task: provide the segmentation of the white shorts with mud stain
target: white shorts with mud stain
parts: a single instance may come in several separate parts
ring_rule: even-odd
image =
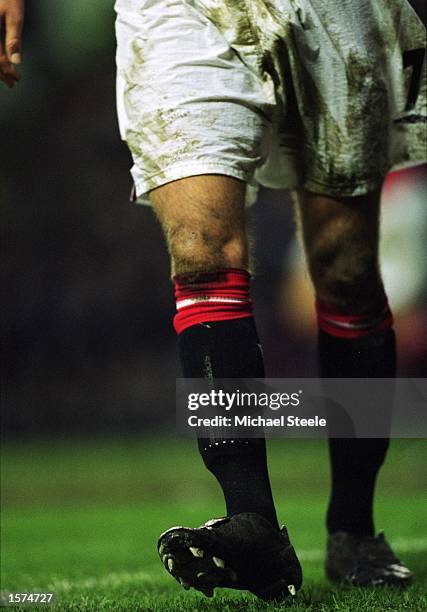
[[[259,184],[279,188],[300,188],[333,196],[356,196],[377,188],[391,167],[419,163],[426,159],[426,129],[425,28],[406,0],[117,0],[117,95],[120,130],[131,151],[134,163],[132,173],[139,202],[149,203],[148,191],[179,178],[204,174],[223,174],[243,180],[255,189]],[[249,199],[254,199],[254,189],[248,189]]]

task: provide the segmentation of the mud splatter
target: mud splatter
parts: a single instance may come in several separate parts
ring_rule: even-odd
[[[291,133],[298,134],[296,155],[300,156],[305,175],[311,182],[347,193],[360,184],[382,176],[390,165],[389,151],[392,147],[390,131],[397,98],[404,97],[411,71],[402,72],[400,51],[425,44],[422,26],[402,0],[359,0],[357,11],[351,0],[341,0],[338,11],[330,7],[334,4],[323,0],[303,0],[307,30],[302,28],[292,0],[184,0],[211,22],[259,82],[271,113],[276,102],[277,128],[280,142]],[[126,136],[135,158],[149,175],[159,175],[172,163],[193,158],[201,142],[191,128],[192,116],[183,108],[171,108],[164,91],[158,97],[158,109],[150,112],[142,112],[143,91],[151,90],[150,96],[155,94],[151,67],[154,63],[149,40],[137,39],[131,45],[134,61],[127,68],[127,83],[126,102],[132,126]],[[407,145],[402,145],[398,157],[418,159],[424,143],[423,130],[418,125],[395,128],[410,135]],[[225,131],[224,123],[216,114],[207,112],[203,126]],[[426,85],[423,79],[416,111],[420,113],[426,97]],[[391,73],[400,90],[391,92]]]

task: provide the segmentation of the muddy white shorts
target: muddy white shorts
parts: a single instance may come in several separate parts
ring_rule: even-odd
[[[304,188],[317,193],[341,196],[361,195],[379,186],[390,167],[425,161],[426,132],[425,28],[406,0],[117,0],[117,95],[120,130],[131,151],[134,163],[132,173],[139,202],[148,203],[149,190],[179,178],[203,174],[225,174],[245,181],[255,189],[259,183],[270,187]],[[251,199],[255,190],[248,190]]]

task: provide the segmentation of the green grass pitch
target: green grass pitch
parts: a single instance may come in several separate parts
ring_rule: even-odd
[[[327,449],[324,441],[275,440],[268,443],[273,488],[280,520],[286,524],[303,566],[304,576],[303,591],[280,607],[262,603],[248,593],[217,589],[213,599],[208,599],[193,590],[186,592],[167,574],[157,558],[156,543],[159,533],[175,524],[197,525],[224,512],[222,497],[212,476],[202,466],[192,440],[151,438],[138,440],[78,440],[4,444],[2,466],[2,590],[10,592],[54,592],[56,597],[53,610],[131,610],[174,611],[212,610],[224,611],[289,609],[293,612],[312,611],[330,612],[336,610],[351,612],[414,611],[427,610],[427,518],[425,493],[427,482],[427,440],[394,441],[379,482],[376,509],[377,528],[383,528],[399,554],[416,575],[415,583],[405,592],[388,589],[364,590],[329,586],[322,573],[325,538],[324,515],[328,492]]]

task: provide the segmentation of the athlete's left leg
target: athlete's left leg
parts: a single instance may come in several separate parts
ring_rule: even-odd
[[[388,306],[378,265],[379,212],[380,191],[360,197],[336,199],[307,192],[299,192],[296,197],[297,209],[310,275],[315,288],[319,333],[319,367],[321,376],[331,378],[395,377],[395,340],[392,328],[392,316]],[[332,475],[332,489],[327,518],[327,526],[330,533],[344,531],[359,536],[370,536],[374,534],[373,512],[373,500],[376,477],[388,447],[388,439],[331,439],[329,443]]]
[[[245,201],[246,184],[234,178],[221,175],[200,175],[168,183],[152,191],[150,195],[157,216],[162,226],[170,254],[178,310],[173,322],[177,333],[177,345],[184,378],[256,378],[264,376],[263,357],[257,334],[250,296],[249,251],[246,226]],[[218,430],[198,439],[199,449],[206,467],[214,474],[222,487],[229,515],[245,512],[254,512],[261,515],[278,530],[278,524],[269,481],[265,443],[265,439],[237,440],[218,439],[222,433]]]
[[[245,182],[223,175],[202,175],[188,177],[163,185],[149,194],[163,229],[170,253],[177,303],[174,325],[178,335],[178,348],[184,377],[212,379],[231,378],[262,378],[264,374],[263,360],[251,307],[249,264],[245,217]],[[302,577],[300,565],[285,529],[279,530],[268,474],[265,442],[264,438],[226,439],[219,429],[209,428],[198,440],[200,453],[206,466],[216,477],[224,493],[228,516],[208,522],[199,528],[173,527],[160,536],[158,550],[165,568],[186,588],[192,586],[210,596],[215,586],[248,589],[262,599],[283,599],[300,588]]]

